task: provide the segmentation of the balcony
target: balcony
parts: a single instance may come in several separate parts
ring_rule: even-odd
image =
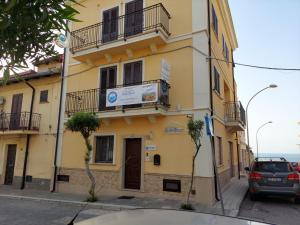
[[[0,130],[4,133],[0,133],[1,135],[10,134],[33,134],[38,133],[40,126],[41,114],[33,113],[32,112],[31,122],[31,126],[29,126],[30,114],[30,112],[22,112],[20,113],[1,113],[0,116]]]
[[[140,116],[144,115],[147,116],[164,115],[170,106],[169,103],[169,84],[163,80],[152,80],[150,81],[145,81],[139,84],[121,85],[108,89],[92,89],[67,93],[66,96],[66,107],[65,111],[68,116],[70,116],[74,113],[79,112],[90,112],[97,113],[100,118],[112,118],[123,117]]]
[[[73,57],[77,60],[82,61],[95,58],[104,57],[109,58],[113,54],[127,53],[134,50],[145,48],[145,46],[161,45],[165,43],[170,34],[169,31],[169,25],[170,15],[163,5],[161,4],[162,3],[150,6],[138,11],[120,16],[115,19],[107,20],[71,32],[71,45],[70,50],[74,55]]]
[[[226,103],[225,104],[225,126],[230,130],[233,132],[242,131],[246,130],[245,129],[246,122],[245,117],[245,111],[241,103],[239,102],[228,102]]]

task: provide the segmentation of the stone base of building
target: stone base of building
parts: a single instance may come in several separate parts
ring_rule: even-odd
[[[127,195],[139,197],[161,198],[166,199],[174,199],[183,201],[186,199],[191,179],[190,176],[161,174],[147,173],[142,176],[141,190],[132,190],[124,189],[123,186],[122,175],[120,171],[109,171],[91,170],[96,179],[96,193],[101,199],[101,195],[105,195],[122,196]],[[59,178],[56,184],[56,191],[68,193],[87,194],[89,187],[89,180],[84,169],[78,169],[60,168],[58,175]],[[214,182],[214,178],[199,177],[195,177],[194,182],[194,190],[190,200],[195,202],[207,205],[212,205],[215,203]],[[180,181],[180,192],[165,191],[163,184],[164,180],[173,180]]]
[[[33,177],[31,178],[32,177],[28,178],[27,179],[25,182],[25,188],[28,189],[45,190],[47,190],[48,191],[50,187],[50,179],[34,178]],[[18,189],[22,188],[21,187],[22,181],[22,177],[20,176],[14,176],[13,181],[12,187]]]

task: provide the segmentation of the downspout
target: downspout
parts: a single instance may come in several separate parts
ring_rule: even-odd
[[[240,174],[241,170],[240,165],[240,156],[238,141],[238,133],[236,132],[235,131],[236,141],[237,154],[238,160],[238,179],[240,179]],[[236,88],[235,83],[234,68],[233,50],[231,48],[232,64],[232,68],[233,80],[234,96],[234,101],[236,104]],[[235,109],[235,115],[236,113],[236,107]]]
[[[65,70],[66,56],[67,48],[64,48],[63,61],[61,74],[61,78],[60,95],[59,103],[58,118],[56,135],[55,150],[53,166],[54,164],[54,171],[52,181],[53,179],[51,190],[51,192],[55,192],[56,186],[57,169],[57,157],[59,145],[59,137],[60,131],[61,115],[63,94],[64,86],[64,82]],[[67,27],[68,25],[68,20],[67,22]],[[66,38],[67,36],[67,31],[66,33]]]
[[[25,155],[23,168],[22,179],[21,188],[19,189],[24,189],[25,187],[25,182],[27,166],[29,150],[30,138],[31,137],[30,134],[27,134],[26,140],[26,144]],[[30,109],[29,121],[28,126],[28,130],[30,130],[31,129],[32,115],[33,108],[35,95],[36,90],[35,89],[29,82],[25,81],[25,84],[31,88],[32,89],[32,93]]]
[[[208,23],[208,53],[209,75],[210,93],[210,101],[211,115],[212,119],[214,115],[213,108],[213,96],[212,89],[213,91],[212,84],[212,67],[211,52],[211,25],[210,4],[210,0],[207,0],[207,5]],[[217,201],[221,201],[220,200],[218,196],[218,192],[217,177],[217,172],[214,166],[214,180],[215,198]],[[215,145],[214,136],[212,136],[212,147],[215,148]],[[214,120],[212,120],[213,130],[214,128]]]

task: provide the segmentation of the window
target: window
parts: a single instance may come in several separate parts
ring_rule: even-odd
[[[181,192],[181,181],[179,180],[175,180],[163,179],[163,191],[174,192]]]
[[[223,54],[225,58],[227,61],[228,63],[229,59],[229,52],[227,44],[223,35],[222,36],[222,40],[223,50]]]
[[[216,163],[217,165],[218,166],[223,164],[223,155],[222,142],[222,138],[220,137],[216,137],[215,150]]]
[[[214,90],[218,92],[220,95],[220,75],[216,68],[214,66]]]
[[[96,139],[96,146],[95,159],[95,163],[112,163],[113,161],[114,140],[114,136],[97,136]]]
[[[48,90],[42,90],[40,93],[40,103],[47,103],[48,101]]]
[[[212,18],[213,28],[217,36],[218,36],[218,19],[214,8],[212,5]]]

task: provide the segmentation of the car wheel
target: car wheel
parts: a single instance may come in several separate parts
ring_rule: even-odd
[[[250,200],[253,201],[257,201],[258,199],[258,195],[253,193],[250,193]]]

